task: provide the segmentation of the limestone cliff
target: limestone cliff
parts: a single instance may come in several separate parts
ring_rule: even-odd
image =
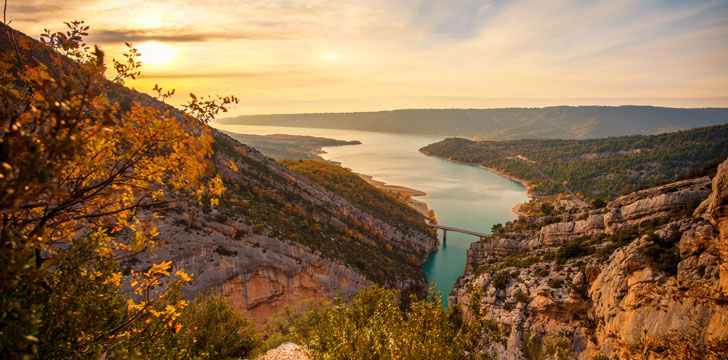
[[[728,337],[728,252],[728,161],[725,161],[712,181],[707,177],[682,181],[637,192],[616,199],[601,210],[576,210],[551,216],[522,218],[505,226],[506,232],[471,245],[467,256],[466,275],[457,282],[449,298],[451,304],[459,304],[467,314],[471,299],[469,293],[474,289],[482,294],[481,306],[485,308],[488,317],[497,321],[508,341],[491,347],[503,359],[523,359],[523,350],[535,346],[553,352],[567,352],[576,358],[589,359],[599,355],[624,358],[675,358],[675,348],[681,346],[694,349],[713,348],[699,355],[717,359],[725,355],[725,347],[714,347],[716,343],[725,344]],[[565,338],[569,346],[561,349],[554,345],[555,338]]]

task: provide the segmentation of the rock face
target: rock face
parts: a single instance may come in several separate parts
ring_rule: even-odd
[[[199,292],[212,291],[227,298],[232,305],[260,325],[271,315],[279,311],[286,305],[292,305],[308,298],[322,298],[333,299],[338,292],[345,299],[349,299],[363,287],[372,283],[361,274],[342,262],[326,257],[294,242],[251,233],[242,239],[236,239],[221,226],[209,226],[198,229],[191,229],[183,225],[190,215],[199,215],[193,208],[184,213],[168,213],[158,231],[167,243],[134,258],[133,267],[143,269],[161,261],[172,261],[174,273],[180,269],[192,274],[193,281],[182,290],[190,298]],[[246,227],[237,223],[232,229]]]
[[[451,304],[457,303],[467,315],[470,304],[469,288],[482,289],[480,306],[485,309],[488,317],[498,323],[507,338],[506,344],[492,345],[490,349],[505,359],[522,359],[521,342],[530,338],[544,344],[561,335],[570,341],[569,354],[580,359],[590,359],[598,355],[627,357],[643,339],[689,339],[695,347],[728,338],[728,244],[728,160],[720,165],[717,175],[711,180],[707,178],[691,179],[633,193],[613,200],[605,209],[559,214],[558,219],[528,218],[506,224],[507,233],[472,245],[467,254],[466,276],[457,282],[449,298]],[[549,223],[534,230],[533,223]]]
[[[728,163],[724,162],[719,167],[718,172],[712,181],[713,192],[707,202],[707,208],[706,213],[712,225],[716,227],[719,233],[717,244],[719,251],[720,261],[721,259],[719,274],[720,284],[723,294],[728,294]]]

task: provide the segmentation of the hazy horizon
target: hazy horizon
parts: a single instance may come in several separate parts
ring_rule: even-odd
[[[383,112],[405,110],[436,110],[469,109],[485,110],[494,109],[528,108],[571,107],[618,107],[635,106],[658,107],[681,109],[705,109],[709,108],[722,109],[728,109],[728,97],[724,98],[662,99],[656,99],[652,102],[643,102],[629,103],[616,99],[604,99],[600,102],[591,102],[586,99],[581,103],[576,99],[488,99],[475,100],[465,99],[462,103],[471,102],[476,105],[451,106],[445,105],[439,107],[433,106],[425,107],[404,106],[398,107],[372,107],[365,110],[344,110],[336,111],[332,110],[285,112],[270,112],[248,113],[238,107],[242,112],[237,114],[233,112],[224,114],[220,118],[231,118],[241,116],[309,114]],[[458,102],[444,96],[442,101],[450,104]],[[431,98],[426,104],[438,103],[438,98]],[[342,104],[335,104],[330,108],[340,108]],[[390,101],[398,99],[382,99],[382,102]],[[676,103],[688,104],[683,106],[672,105]],[[308,104],[313,108],[317,108],[317,104]],[[495,105],[477,105],[478,103],[491,104]],[[513,105],[497,105],[498,104],[515,104]]]
[[[89,44],[99,44],[110,59],[119,56],[125,41],[138,45],[143,55],[142,77],[127,84],[146,93],[157,83],[166,89],[175,88],[177,92],[170,102],[178,106],[189,94],[237,95],[242,101],[228,115],[379,111],[406,108],[462,108],[537,107],[561,105],[647,105],[673,107],[728,107],[728,1],[607,1],[463,0],[448,2],[429,0],[373,1],[277,0],[249,0],[244,2],[173,0],[134,0],[119,2],[108,0],[9,0],[7,16],[15,28],[37,38],[43,29],[64,30],[63,21],[82,19],[90,26]]]

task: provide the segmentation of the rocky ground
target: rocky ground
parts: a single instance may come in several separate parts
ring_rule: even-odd
[[[670,347],[669,343],[697,346],[728,340],[728,180],[728,160],[712,180],[706,177],[682,181],[633,193],[616,199],[602,209],[562,211],[550,216],[523,217],[505,226],[505,231],[481,242],[472,244],[467,255],[466,273],[456,284],[449,298],[450,304],[458,304],[467,314],[473,291],[481,295],[481,305],[490,319],[496,320],[508,341],[490,347],[503,359],[524,359],[523,349],[539,347],[555,356],[560,352],[581,359],[591,359],[596,356],[629,358],[635,353],[651,346],[656,359],[664,357]]]

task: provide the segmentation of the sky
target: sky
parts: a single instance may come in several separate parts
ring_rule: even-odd
[[[90,27],[89,43],[98,45],[111,57],[119,57],[128,41],[143,49],[142,77],[126,85],[148,93],[155,84],[177,91],[170,103],[181,104],[191,91],[198,95],[236,95],[240,101],[230,115],[280,113],[373,111],[406,108],[459,108],[536,107],[558,105],[614,105],[631,104],[682,107],[728,107],[728,1],[520,0],[501,1],[449,0],[169,0],[8,0],[7,18],[15,28],[37,38],[44,29],[64,30],[63,21],[84,20]]]

